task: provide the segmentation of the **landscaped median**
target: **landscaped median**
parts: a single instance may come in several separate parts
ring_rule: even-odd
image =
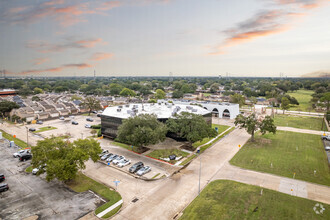
[[[330,219],[330,205],[320,203],[310,200],[289,195],[279,192],[255,186],[228,180],[217,180],[210,183],[192,203],[184,210],[180,220],[203,219]]]
[[[14,138],[13,135],[9,134],[2,130],[0,130],[2,132],[2,136],[6,139],[10,141],[14,141],[15,145],[19,146],[21,148],[25,148],[27,147],[27,143],[17,138]]]
[[[81,173],[78,173],[77,177],[73,180],[67,183],[68,186],[72,189],[77,192],[83,192],[89,190],[90,190],[102,197],[103,199],[107,200],[107,202],[99,207],[95,210],[95,214],[98,215],[102,212],[115,204],[119,205],[113,209],[108,211],[108,212],[103,215],[98,217],[106,218],[110,217],[118,212],[121,206],[120,202],[122,199],[119,193],[100,183],[86,176]]]
[[[162,160],[164,159],[162,158],[167,158],[171,155],[176,155],[177,159],[179,157],[185,157],[189,155],[189,153],[182,151],[178,149],[157,149],[159,150],[155,150],[148,154],[146,156],[157,159]],[[172,164],[174,164],[178,161],[176,160],[169,160],[168,162]]]
[[[48,126],[46,127],[42,127],[32,133],[38,133],[51,130],[58,129],[56,127]]]

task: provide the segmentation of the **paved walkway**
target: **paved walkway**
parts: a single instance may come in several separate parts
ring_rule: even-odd
[[[324,131],[318,131],[314,130],[302,129],[289,127],[285,127],[277,126],[277,130],[286,131],[296,132],[301,133],[314,134],[319,135],[323,135],[324,133]],[[329,132],[325,132],[326,134]]]
[[[98,214],[97,215],[98,218],[100,218],[107,214],[109,212],[121,205],[123,202],[123,200],[119,200],[119,201],[103,211]]]

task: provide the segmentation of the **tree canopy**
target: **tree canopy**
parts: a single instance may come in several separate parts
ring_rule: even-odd
[[[119,95],[123,96],[130,97],[136,96],[136,94],[133,90],[126,88],[122,89],[122,90]]]
[[[118,141],[140,147],[146,146],[151,144],[155,144],[161,141],[164,141],[166,136],[167,130],[166,125],[158,121],[156,116],[151,114],[142,114],[137,116],[126,119],[123,121],[122,125],[119,126],[118,130],[117,139]]]
[[[50,138],[47,138],[38,142],[37,145],[31,148],[31,151],[33,155],[31,164],[35,167],[42,167],[46,166],[45,169],[40,169],[38,173],[39,174],[46,172],[46,180],[50,181],[56,178],[61,181],[65,181],[73,179],[76,175],[79,170],[85,169],[85,162],[91,159],[95,162],[99,159],[98,155],[102,152],[100,145],[96,140],[92,139],[80,139],[73,142],[66,141],[59,137],[54,137]]]
[[[239,104],[240,107],[244,105],[245,103],[245,97],[242,95],[236,93],[232,95],[231,94],[230,99],[232,103],[236,103]]]
[[[257,118],[255,113],[252,114],[246,117],[242,115],[241,114],[236,117],[235,122],[234,122],[236,126],[239,125],[240,129],[243,128],[245,128],[248,133],[251,134],[251,141],[254,141],[254,136],[255,132],[259,129],[262,134],[265,134],[266,132],[270,132],[274,134],[276,133],[276,127],[274,123],[274,121],[270,116],[266,116],[263,120]]]
[[[286,97],[282,97],[281,102],[281,108],[283,111],[283,115],[284,113],[284,111],[289,109],[290,107],[290,100]]]
[[[87,97],[87,99],[86,97],[84,101],[83,99],[83,102],[79,105],[82,106],[88,109],[89,111],[89,116],[90,114],[93,110],[101,110],[102,108],[99,101],[92,97]]]
[[[17,103],[5,100],[3,101],[1,101],[0,104],[0,111],[2,117],[3,115],[4,117],[5,113],[11,112],[12,109],[16,108],[16,109],[20,107]]]
[[[155,98],[158,99],[164,99],[166,97],[166,93],[161,89],[157,89],[155,94]]]
[[[203,116],[191,113],[186,112],[182,112],[173,118],[168,119],[166,123],[167,126],[169,131],[175,133],[180,137],[187,139],[191,143],[202,140],[206,137],[213,137],[217,135],[217,132],[208,124],[206,122],[203,117]]]

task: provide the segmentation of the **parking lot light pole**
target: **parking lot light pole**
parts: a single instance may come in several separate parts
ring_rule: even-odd
[[[28,140],[28,128],[29,127],[25,126],[27,131],[27,149],[29,147]]]

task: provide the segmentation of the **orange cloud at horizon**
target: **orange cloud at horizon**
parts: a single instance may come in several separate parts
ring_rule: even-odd
[[[32,64],[36,65],[40,65],[44,63],[49,61],[51,59],[47,58],[36,58],[38,59],[34,59],[34,63]]]
[[[37,70],[29,70],[23,71],[19,73],[20,75],[27,74],[35,74],[49,72],[58,72],[62,71],[66,69],[75,68],[81,69],[93,67],[94,66],[86,63],[80,63],[78,64],[66,64],[59,67],[50,68]],[[17,73],[13,73],[11,74],[15,74]]]
[[[96,61],[98,61],[111,58],[115,55],[112,53],[96,53],[92,56],[91,60]]]

